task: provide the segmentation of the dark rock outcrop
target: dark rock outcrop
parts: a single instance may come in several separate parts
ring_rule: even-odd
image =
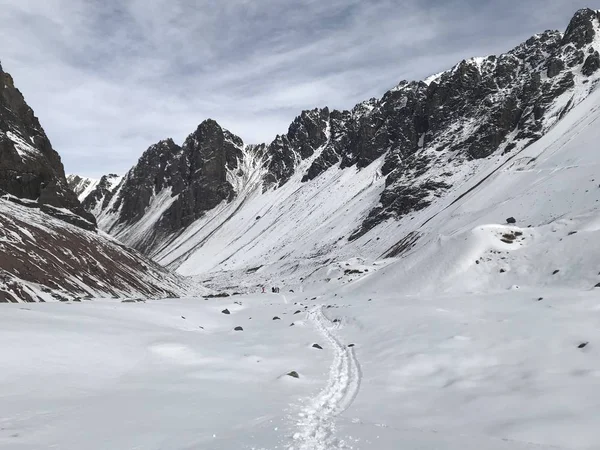
[[[115,196],[104,210],[116,216],[106,231],[115,233],[141,221],[156,196],[163,195],[170,201],[147,237],[125,241],[148,254],[163,241],[171,238],[223,201],[230,201],[236,196],[236,184],[243,185],[247,167],[239,163],[245,158],[262,171],[263,190],[279,188],[296,176],[303,182],[309,182],[336,166],[343,169],[361,170],[372,164],[378,164],[375,178],[382,178],[379,202],[373,205],[359,227],[349,234],[348,240],[355,240],[386,220],[400,218],[427,207],[451,188],[457,177],[463,179],[469,169],[474,171],[493,155],[514,155],[538,139],[593,89],[600,66],[599,48],[594,48],[599,14],[590,8],[576,12],[565,33],[549,30],[536,35],[504,54],[462,61],[449,70],[423,81],[402,81],[380,98],[362,102],[349,111],[331,110],[327,107],[304,111],[292,122],[286,134],[277,136],[271,143],[243,147],[242,141],[211,120],[204,121],[180,148],[171,140],[163,141],[149,148],[134,168],[128,173]],[[575,84],[580,74],[591,79]]]
[[[579,49],[593,42],[596,32],[593,25],[594,20],[600,20],[600,13],[591,9],[581,9],[575,13],[568,26],[563,38],[562,43],[564,45],[572,44]]]
[[[590,76],[594,74],[600,67],[600,53],[597,51],[592,52],[586,59],[584,64],[582,68],[582,74],[586,76]]]
[[[110,174],[108,175],[102,176],[95,188],[82,200],[82,206],[88,211],[100,211],[108,206],[119,183],[121,178],[115,174]]]
[[[42,205],[68,209],[89,223],[89,227],[95,228],[95,217],[82,208],[74,193],[69,189],[60,157],[54,149],[31,108],[27,104],[21,92],[16,88],[12,76],[4,71],[0,65],[0,190],[18,198],[33,200]],[[47,213],[51,214],[56,210],[48,208]],[[65,215],[64,219],[68,220],[71,216]]]
[[[96,232],[96,222],[94,216],[84,209],[68,184],[60,157],[52,147],[39,122],[16,88],[10,75],[2,71],[0,66],[0,302],[67,301],[80,302],[82,298],[103,297],[174,297],[190,292],[191,285],[185,280],[123,245]]]
[[[110,202],[108,212],[116,214],[117,218],[108,230],[136,223],[145,215],[157,194],[166,193],[162,201],[173,200],[164,211],[154,229],[142,239],[131,243],[137,249],[147,251],[157,239],[181,230],[223,201],[230,201],[234,195],[233,187],[227,178],[227,172],[238,169],[238,163],[242,158],[243,143],[241,139],[221,127],[213,120],[209,119],[201,123],[195,132],[189,135],[181,148],[171,139],[163,140],[149,148],[124,178]]]

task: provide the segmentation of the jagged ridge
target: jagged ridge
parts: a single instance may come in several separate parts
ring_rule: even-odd
[[[53,148],[32,109],[27,105],[21,92],[16,88],[12,77],[0,67],[0,193],[9,194],[19,198],[34,200],[39,204],[68,209],[88,222],[87,228],[95,230],[95,218],[81,206],[73,192],[69,189],[60,157]],[[80,226],[84,222],[79,220]]]
[[[242,189],[248,168],[244,161],[252,160],[256,165],[249,170],[261,173],[263,191],[280,188],[302,167],[302,182],[309,183],[333,167],[362,169],[379,160],[385,185],[376,204],[348,238],[356,239],[390,218],[399,218],[411,212],[425,208],[451,186],[478,170],[478,161],[518,152],[535,141],[596,87],[600,65],[598,32],[599,12],[584,8],[576,13],[565,32],[549,31],[536,35],[506,54],[462,61],[450,70],[424,81],[403,81],[380,98],[361,103],[350,111],[340,111],[323,108],[305,111],[293,121],[285,135],[278,136],[269,144],[244,146],[243,141],[211,120],[204,121],[180,148],[171,140],[163,141],[149,148],[115,191],[111,200],[98,216],[104,229],[146,253],[151,253],[223,201],[231,201]]]
[[[14,85],[12,77],[0,68],[0,302],[64,300],[101,296],[116,296],[172,297],[187,294],[191,287],[189,283],[115,240],[97,231],[95,217],[83,208],[74,192],[68,186],[60,156],[52,147],[38,120]],[[70,176],[69,181],[86,197],[85,206],[89,208],[96,197],[85,193],[86,188],[92,192],[93,182]],[[109,190],[115,181],[114,177],[102,177],[93,193]]]

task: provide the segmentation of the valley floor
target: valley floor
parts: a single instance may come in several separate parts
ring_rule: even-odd
[[[20,450],[189,449],[292,449],[297,450],[386,449],[589,449],[598,447],[597,421],[600,402],[599,313],[597,292],[553,289],[500,291],[485,295],[471,294],[424,298],[370,292],[350,287],[320,297],[318,291],[253,294],[211,299],[196,298],[128,303],[105,301],[4,306],[0,320],[0,448]],[[286,375],[294,370],[300,378]]]

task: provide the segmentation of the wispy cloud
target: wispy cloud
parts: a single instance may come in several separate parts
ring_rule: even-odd
[[[550,28],[564,29],[574,10],[587,5],[573,0],[483,2],[479,0],[327,0],[51,0],[0,0],[0,38],[4,45],[0,56],[5,70],[10,71],[63,158],[67,171],[93,176],[127,170],[150,144],[169,136],[180,142],[205,118],[212,117],[248,142],[264,142],[283,132],[301,109],[328,105],[335,108],[349,108],[361,100],[380,95],[402,79],[418,79],[444,69],[466,57],[503,52],[535,33]]]

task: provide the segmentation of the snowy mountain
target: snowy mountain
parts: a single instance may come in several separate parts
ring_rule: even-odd
[[[57,152],[53,149],[38,120],[14,85],[12,77],[0,69],[0,174],[0,302],[65,300],[109,296],[119,297],[134,296],[147,298],[178,296],[190,292],[191,284],[97,230],[94,216],[87,210],[94,212],[94,202],[100,203],[103,196],[120,180],[115,176],[104,177],[98,182],[77,177],[65,178],[63,165]],[[76,196],[84,200],[85,210]]]
[[[120,184],[122,177],[115,174],[103,175],[100,180],[96,180],[88,178],[82,178],[76,175],[69,175],[68,179],[69,185],[78,196],[79,199],[85,209],[97,217],[108,204],[116,188]]]
[[[83,229],[59,218],[72,214],[62,210],[50,215],[46,212],[50,207],[40,210],[38,205],[33,202],[6,196],[0,199],[0,302],[68,301],[110,296],[117,298],[135,297],[140,298],[175,297],[192,292],[190,283],[180,277],[173,274],[108,236]]]
[[[82,202],[95,188],[100,180],[98,180],[86,177],[81,177],[77,175],[69,174],[71,175],[67,175],[66,179],[70,189],[77,195],[79,201]]]
[[[104,177],[83,200],[113,238],[77,227],[44,212],[75,217],[73,211],[7,195],[0,202],[0,268],[11,273],[6,281],[0,269],[0,299],[73,295],[164,295],[184,288],[195,278],[219,293],[211,296],[124,303],[118,298],[81,303],[6,305],[0,315],[0,398],[0,447],[33,450],[50,447],[68,450],[143,449],[396,450],[400,448],[454,450],[591,450],[599,448],[597,425],[600,408],[599,308],[600,276],[600,105],[600,13],[586,9],[577,13],[565,33],[544,32],[504,55],[468,60],[421,83],[401,83],[382,97],[343,112],[321,109],[303,112],[284,135],[267,145],[248,145],[213,121],[204,121],[181,147],[169,139],[152,146],[118,184]],[[130,243],[188,279],[172,275],[123,247],[118,240]],[[30,276],[54,290],[29,283]]]
[[[252,268],[278,263],[301,264],[307,260],[360,256],[369,259],[400,254],[399,234],[389,231],[410,222],[409,233],[418,233],[417,215],[443,207],[455,192],[464,192],[491,172],[521,157],[521,153],[551,130],[596,89],[600,73],[600,28],[597,11],[586,9],[577,12],[565,32],[549,31],[536,35],[504,55],[464,60],[449,70],[421,82],[401,82],[382,97],[364,102],[349,111],[318,109],[303,112],[291,124],[288,131],[269,144],[245,145],[241,139],[211,120],[204,121],[181,147],[168,139],[150,147],[112,193],[104,198],[102,210],[94,209],[100,228],[182,274]]]
[[[58,208],[66,208],[90,223],[89,228],[95,228],[95,217],[83,209],[74,194],[68,187],[60,157],[52,146],[33,111],[26,103],[21,93],[15,86],[11,75],[3,71],[0,65],[0,192],[35,201],[41,205],[47,205]]]

